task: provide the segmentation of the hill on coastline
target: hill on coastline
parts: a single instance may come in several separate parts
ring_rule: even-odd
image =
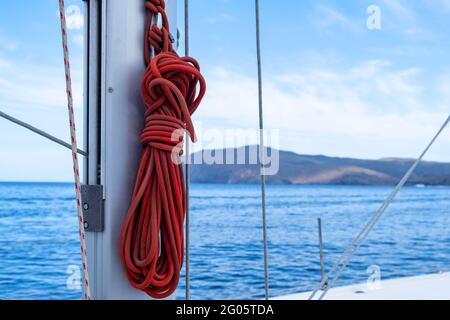
[[[319,155],[302,155],[285,151],[279,151],[279,170],[277,174],[267,177],[267,184],[288,184],[309,185],[313,184],[356,185],[392,185],[397,183],[413,163],[413,159],[388,158],[377,160],[370,160],[330,157]],[[259,167],[254,160],[249,162],[249,154],[259,154],[256,146],[235,149],[207,150],[191,155],[191,181],[195,183],[238,184],[250,184],[259,183]],[[450,163],[430,162],[423,162],[418,167],[408,183],[414,185],[450,185]],[[240,164],[203,164],[199,159],[209,159],[213,157],[226,159],[226,155],[234,155],[235,161],[239,154],[246,154],[246,159]],[[268,155],[274,155],[277,150],[268,149]]]

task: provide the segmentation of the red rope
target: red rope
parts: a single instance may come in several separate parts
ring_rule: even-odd
[[[198,107],[205,94],[206,84],[197,62],[189,57],[179,57],[173,50],[164,0],[147,0],[145,5],[148,11],[144,45],[144,51],[147,67],[142,84],[142,94],[145,107],[145,128],[141,138],[144,149],[138,172],[132,200],[123,225],[120,237],[120,250],[129,282],[136,288],[145,292],[152,297],[159,299],[168,297],[175,291],[178,285],[183,262],[184,248],[184,234],[183,230],[186,208],[184,180],[180,157],[183,151],[183,132],[187,131],[194,142],[195,132],[191,117]],[[154,15],[162,17],[162,27],[155,26]],[[152,60],[150,54],[152,46],[156,55]]]

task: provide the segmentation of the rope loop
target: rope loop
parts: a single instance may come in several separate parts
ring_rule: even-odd
[[[165,10],[166,6],[164,0],[146,0],[145,6],[148,11],[147,16],[147,23],[145,29],[145,41],[146,43],[144,52],[147,65],[149,64],[151,57],[151,48],[153,48],[155,55],[156,55],[162,52],[173,52],[173,39],[170,33],[170,24]],[[157,21],[158,16],[162,18],[161,27],[158,26]]]

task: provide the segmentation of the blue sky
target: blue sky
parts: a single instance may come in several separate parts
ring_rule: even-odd
[[[335,0],[291,0],[279,1],[261,0],[265,119],[268,128],[280,130],[280,147],[300,153],[367,158],[398,157],[413,157],[417,155],[450,111],[450,0]],[[57,136],[68,140],[67,120],[60,39],[57,0],[20,1],[0,2],[0,108]],[[204,129],[256,128],[258,124],[253,0],[191,0],[191,52],[200,61],[210,90],[194,120]],[[0,180],[18,181],[71,181],[71,153],[0,119]],[[75,92],[75,101],[78,120],[82,119],[82,23],[76,12],[72,12],[70,39]],[[446,132],[427,158],[433,160],[450,161],[450,133]],[[366,26],[368,5],[377,5],[381,11],[381,30],[369,30]],[[224,142],[216,141],[204,142],[203,147],[221,147]],[[80,1],[67,1],[67,5],[82,6]],[[77,121],[81,140],[83,126]],[[180,14],[179,24],[184,23]]]

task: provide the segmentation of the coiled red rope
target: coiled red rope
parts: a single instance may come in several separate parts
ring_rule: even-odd
[[[144,51],[147,67],[142,84],[142,94],[145,107],[145,128],[141,136],[144,151],[141,160],[131,203],[124,222],[120,237],[120,250],[129,282],[136,288],[145,292],[153,298],[160,299],[170,296],[177,288],[183,263],[184,249],[184,224],[186,205],[184,180],[180,157],[183,151],[183,137],[186,130],[195,141],[195,132],[191,117],[198,107],[206,92],[206,82],[201,74],[199,64],[191,57],[179,57],[173,50],[168,19],[165,10],[165,0],[147,0],[145,4],[148,11],[144,44]],[[158,27],[154,22],[156,15],[162,18],[162,28]],[[157,56],[151,58],[151,47]]]

